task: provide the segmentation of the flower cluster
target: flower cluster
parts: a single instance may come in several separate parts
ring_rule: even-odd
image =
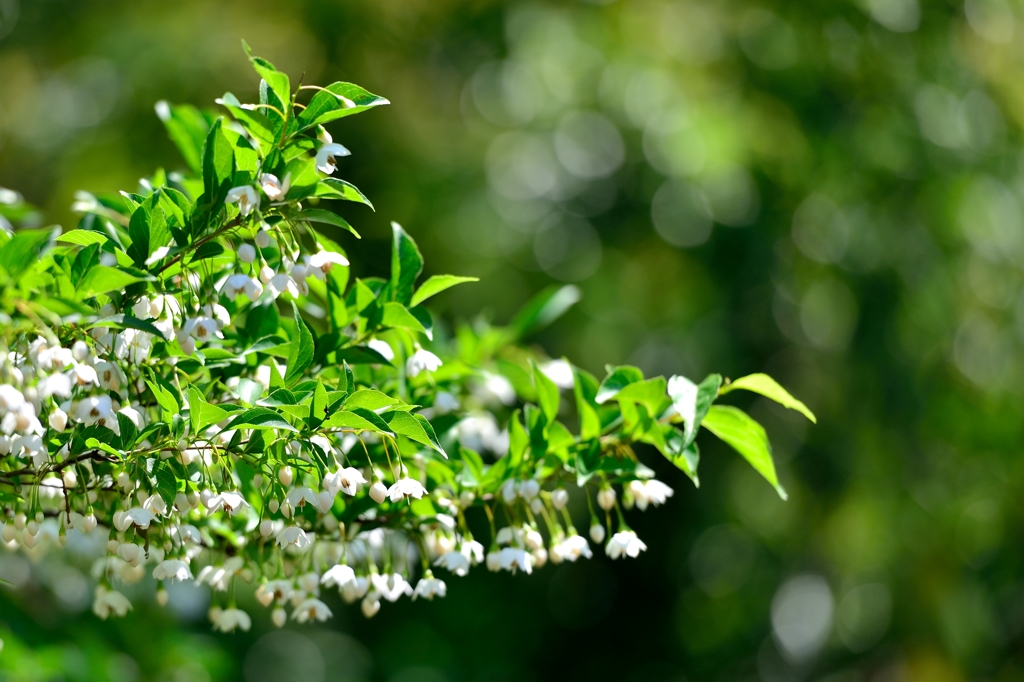
[[[460,327],[450,342],[433,338],[433,316],[422,304],[432,296],[473,278],[439,275],[417,284],[424,264],[413,239],[394,224],[391,277],[354,279],[339,239],[353,228],[329,207],[336,201],[370,202],[351,184],[333,177],[348,150],[329,136],[324,124],[388,102],[349,83],[334,83],[300,104],[286,77],[263,59],[251,59],[262,79],[260,103],[247,106],[228,94],[219,101],[235,120],[206,118],[191,108],[160,103],[158,113],[192,165],[190,171],[146,178],[141,195],[79,196],[80,227],[58,235],[52,229],[0,231],[0,531],[5,548],[37,554],[65,545],[69,532],[104,537],[106,551],[94,562],[96,616],[124,615],[133,607],[118,586],[150,578],[158,582],[157,601],[167,604],[169,581],[195,581],[217,595],[209,616],[217,631],[249,630],[252,617],[237,606],[236,591],[249,584],[275,624],[324,620],[332,615],[321,590],[333,589],[371,618],[385,602],[446,596],[445,572],[464,577],[472,567],[529,574],[547,564],[593,557],[592,543],[611,558],[636,557],[647,547],[627,525],[625,511],[662,505],[674,492],[639,461],[638,452],[657,452],[697,482],[697,430],[704,428],[737,448],[781,492],[763,430],[740,409],[712,404],[735,387],[753,391],[811,414],[765,374],[726,383],[716,374],[696,385],[683,377],[647,378],[634,366],[612,367],[602,381],[563,360],[545,359],[517,344],[521,338],[566,309],[576,298],[572,288],[544,292],[506,329],[480,321]],[[196,120],[215,121],[194,137]],[[586,513],[586,536],[573,523]]]

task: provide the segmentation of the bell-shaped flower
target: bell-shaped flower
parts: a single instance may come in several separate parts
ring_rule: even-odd
[[[369,580],[364,576],[356,576],[355,579],[343,584],[340,588],[342,598],[348,603],[353,603],[357,600],[363,598],[368,592],[370,585]]]
[[[391,346],[385,341],[378,339],[374,339],[366,343],[367,347],[368,347],[376,352],[389,362],[394,359],[394,352]]]
[[[229,558],[220,566],[209,565],[203,568],[196,578],[196,583],[201,584],[205,583],[210,585],[214,589],[218,591],[227,591],[232,577],[241,572],[244,566],[244,558],[235,556]]]
[[[431,600],[436,596],[442,597],[446,597],[446,585],[443,580],[438,579],[434,577],[432,572],[428,569],[424,573],[423,577],[418,581],[412,598],[414,600],[420,597]]]
[[[153,578],[157,580],[177,580],[181,581],[188,580],[193,578],[189,565],[183,561],[175,559],[167,559],[154,568],[153,573]]]
[[[298,286],[294,279],[289,274],[281,273],[273,276],[267,284],[267,289],[275,299],[286,292],[294,298],[297,298],[300,294]]]
[[[148,529],[154,518],[153,511],[139,507],[133,507],[116,519],[114,524],[116,529],[123,532],[129,527],[133,525],[141,529]]]
[[[325,475],[323,482],[324,487],[333,495],[340,491],[347,495],[352,496],[357,494],[361,486],[366,484],[367,482],[361,471],[353,467],[341,468],[336,472]]]
[[[258,600],[265,608],[275,601],[278,603],[284,603],[290,598],[294,591],[294,587],[291,581],[283,579],[279,579],[269,581],[260,585],[257,589],[255,595]]]
[[[289,491],[286,497],[286,501],[292,508],[297,509],[308,503],[319,509],[319,503],[317,493],[308,487],[296,487]]]
[[[402,596],[412,596],[413,592],[413,588],[401,574],[396,573],[382,575],[380,574],[372,574],[370,580],[373,590],[388,601],[394,603]]]
[[[277,535],[276,540],[277,544],[283,548],[290,546],[294,546],[300,550],[310,545],[311,541],[303,529],[293,526],[283,528]]]
[[[330,251],[321,250],[310,257],[309,266],[307,272],[318,279],[323,280],[333,267],[335,265],[349,266],[349,262],[345,256],[339,253]]]
[[[647,547],[638,537],[634,531],[630,530],[624,530],[614,534],[606,546],[606,554],[613,559],[624,557],[636,558],[641,551],[645,551]]]
[[[231,188],[228,192],[225,201],[226,204],[238,204],[239,211],[242,216],[247,216],[254,210],[258,210],[260,205],[260,196],[254,187],[248,185]]]
[[[356,581],[356,576],[354,570],[346,564],[339,564],[327,570],[320,579],[320,583],[328,587],[336,586],[340,589],[351,582]]]
[[[127,611],[132,609],[132,605],[128,599],[121,593],[107,588],[100,584],[96,589],[92,610],[100,618],[105,620],[112,614],[122,617],[126,615]]]
[[[435,566],[441,566],[460,577],[467,575],[470,567],[470,558],[458,550],[454,550],[446,553],[439,557],[434,563]]]
[[[291,177],[290,173],[286,174],[283,181],[279,180],[275,174],[265,173],[260,175],[259,181],[260,187],[271,202],[283,200],[290,188]]]
[[[230,515],[234,516],[241,508],[252,507],[240,493],[230,492],[222,492],[216,495],[211,496],[208,503],[206,505],[210,515],[222,508]]]
[[[350,156],[350,151],[343,146],[332,141],[330,141],[318,150],[316,156],[316,165],[318,170],[328,175],[334,174],[336,168],[336,157]]]
[[[425,488],[419,481],[409,478],[402,478],[395,482],[388,490],[388,495],[392,503],[396,503],[405,498],[421,499],[426,492]]]
[[[214,629],[227,633],[240,629],[247,632],[251,627],[251,618],[245,611],[232,607],[220,611],[214,621],[213,624]]]
[[[579,557],[592,558],[592,552],[586,538],[574,533],[557,545],[560,557],[571,562],[576,561]]]
[[[520,570],[528,574],[532,573],[533,563],[533,556],[528,552],[523,549],[516,547],[505,547],[500,552],[500,568],[515,573]]]
[[[244,274],[238,273],[228,277],[221,289],[221,293],[233,300],[239,295],[244,294],[250,301],[255,302],[263,292],[263,285],[257,280]]]
[[[443,363],[438,356],[429,351],[419,348],[407,359],[406,366],[406,370],[409,377],[416,377],[423,371],[432,372],[437,370]]]
[[[460,551],[474,566],[484,561],[484,554],[485,550],[482,544],[474,540],[468,540],[463,543]]]
[[[298,605],[292,613],[292,618],[298,622],[303,623],[315,621],[324,621],[332,616],[332,613],[325,603],[315,598],[309,598]]]
[[[655,479],[645,481],[633,481],[628,484],[628,488],[634,499],[636,506],[642,511],[646,510],[649,505],[658,506],[665,503],[667,499],[672,496],[674,492],[672,488],[662,482]]]

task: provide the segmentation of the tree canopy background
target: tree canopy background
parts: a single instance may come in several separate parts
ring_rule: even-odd
[[[0,680],[497,680],[525,678],[659,680],[1013,680],[1024,675],[1021,420],[1024,379],[1024,149],[1021,144],[1024,9],[1011,0],[816,2],[506,2],[433,0],[137,3],[0,0],[0,186],[20,190],[51,221],[71,226],[74,190],[106,191],[131,185],[155,165],[182,165],[152,108],[159,99],[208,106],[221,94],[255,89],[239,40],[305,82],[353,81],[392,100],[391,106],[339,124],[334,138],[352,150],[343,171],[379,208],[350,213],[364,240],[349,253],[356,275],[383,274],[389,221],[398,220],[415,236],[433,270],[482,277],[437,299],[450,319],[507,319],[537,290],[556,281],[578,284],[582,301],[534,341],[600,375],[604,364],[636,363],[647,373],[770,372],[818,414],[817,427],[757,399],[747,405],[769,430],[789,500],[785,503],[725,446],[706,447],[701,490],[663,461],[646,460],[678,492],[664,510],[630,520],[651,549],[637,561],[613,565],[604,559],[544,569],[531,577],[476,573],[452,583],[445,600],[388,609],[371,621],[338,603],[330,629],[276,629],[261,619],[249,635],[210,635],[202,592],[174,611],[141,602],[127,619],[101,624],[89,613],[85,578],[67,567],[30,566],[18,555],[0,554],[0,638]]]

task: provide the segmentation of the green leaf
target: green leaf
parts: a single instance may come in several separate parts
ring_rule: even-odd
[[[439,443],[429,422],[420,415],[415,415],[402,411],[385,412],[381,417],[389,426],[393,432],[407,437],[414,441],[427,446],[437,451],[447,459],[447,455]]]
[[[373,411],[398,404],[400,401],[376,389],[360,389],[350,394],[343,404],[344,409],[364,408]]]
[[[189,386],[190,419],[193,435],[199,435],[210,426],[224,419],[229,413],[221,407],[208,403],[202,393],[193,386]]]
[[[192,172],[198,176],[202,174],[203,146],[211,126],[210,121],[199,109],[190,105],[179,105],[171,106],[166,102],[162,101],[157,103],[156,110],[158,116],[165,126],[172,141],[179,150]]]
[[[146,383],[149,387],[162,410],[167,414],[172,416],[179,414],[180,408],[177,400],[171,392],[157,383],[146,379]]]
[[[392,222],[393,237],[390,288],[390,299],[405,304],[410,303],[415,282],[423,268],[423,258],[416,244],[397,222]]]
[[[309,423],[311,427],[314,427],[322,422],[326,416],[326,410],[328,402],[327,392],[322,382],[318,380],[310,405]]]
[[[624,366],[612,367],[607,368],[608,374],[599,387],[595,399],[597,404],[603,404],[615,397],[620,391],[630,384],[643,380],[643,374],[638,368],[631,366]]]
[[[769,398],[785,407],[799,412],[809,419],[812,423],[816,423],[816,417],[806,406],[803,402],[795,398],[769,375],[761,373],[757,373],[742,377],[728,384],[721,388],[721,393],[724,394],[736,389],[741,389],[757,393]]]
[[[241,378],[235,391],[239,398],[245,403],[249,405],[255,405],[260,399],[264,390],[263,385],[250,379],[245,378]]]
[[[730,406],[714,405],[708,411],[701,424],[719,438],[731,446],[745,458],[769,483],[773,485],[782,499],[787,499],[787,494],[778,481],[768,438],[762,426],[740,409]]]
[[[170,239],[170,232],[166,224],[166,218],[163,211],[158,205],[160,195],[158,191],[152,195],[140,206],[133,212],[129,222],[128,233],[132,242],[126,251],[137,267],[145,267],[146,262],[152,253],[158,248],[166,245]]]
[[[654,427],[662,429],[659,449],[666,458],[685,473],[694,483],[699,488],[699,480],[697,472],[699,461],[699,449],[695,442],[687,443],[684,435],[677,429],[667,424],[659,424]]]
[[[101,265],[96,265],[87,273],[79,287],[79,294],[81,298],[87,298],[115,291],[123,291],[126,286],[137,282],[144,281],[144,278],[133,275],[113,267]]]
[[[445,290],[461,283],[472,282],[477,282],[480,278],[472,277],[465,277],[450,275],[436,275],[427,279],[414,293],[410,302],[410,306],[414,307],[431,297]]]
[[[426,333],[427,331],[423,325],[403,304],[396,302],[386,302],[381,309],[381,326],[394,328],[394,327],[407,329],[417,332]]]
[[[41,258],[54,236],[55,230],[51,228],[43,228],[20,230],[5,244],[0,247],[0,268],[8,274],[11,279],[16,279]]]
[[[539,406],[546,419],[547,424],[550,425],[556,421],[560,403],[560,396],[558,387],[551,379],[547,377],[531,359],[530,363],[532,367],[534,384],[537,393]]]
[[[354,411],[341,410],[334,413],[327,418],[321,425],[321,429],[351,429],[359,431],[367,431],[390,434],[390,428],[384,422],[382,427],[378,422],[381,418],[373,412],[368,413],[377,419],[373,420],[365,415]]]
[[[287,363],[287,370],[285,378],[285,383],[290,386],[295,384],[302,376],[312,363],[315,349],[311,333],[300,316],[297,307],[292,303],[297,336],[291,340],[289,357]]]
[[[574,366],[573,370],[574,378],[574,394],[576,399],[577,411],[580,417],[580,435],[582,439],[587,440],[599,437],[601,430],[601,423],[594,405],[594,400],[598,387],[596,379],[588,373]]]
[[[673,402],[674,408],[685,421],[685,446],[693,443],[698,432],[698,428],[717,396],[722,379],[719,374],[710,374],[697,386],[683,376],[674,376],[668,381],[667,391]]]
[[[372,209],[373,205],[364,194],[353,185],[343,180],[332,178],[326,178],[319,182],[316,188],[315,196],[328,199],[340,199],[364,204],[368,206]]]
[[[274,131],[274,125],[266,115],[260,111],[244,107],[235,96],[229,92],[217,101],[229,110],[237,121],[248,131],[259,146],[263,155],[268,154],[276,142]]]
[[[135,329],[152,334],[160,338],[164,338],[162,332],[147,320],[142,320],[127,314],[117,314],[109,317],[100,319],[88,324],[86,328],[91,328],[102,327],[120,329]]]
[[[508,454],[510,461],[510,465],[514,468],[518,467],[523,458],[530,443],[529,437],[522,423],[520,410],[516,410],[512,415],[509,421],[508,427],[509,437],[509,449]]]
[[[289,105],[291,101],[291,93],[289,76],[279,71],[268,61],[262,58],[253,56],[248,45],[243,42],[244,48],[255,70],[267,84],[281,102]]]
[[[211,127],[207,136],[203,151],[203,175],[205,198],[210,205],[215,207],[224,200],[230,188],[235,166],[235,158],[234,149],[222,128],[223,118],[218,118]]]
[[[336,82],[317,92],[310,100],[306,108],[297,115],[297,133],[309,128],[361,112],[373,107],[390,104],[388,100],[373,94],[354,84],[343,82]]]
[[[671,402],[666,392],[666,381],[662,376],[629,384],[621,389],[614,397],[618,402],[627,401],[638,403],[644,406],[650,415],[657,417]]]
[[[323,209],[306,209],[299,214],[299,218],[303,220],[335,226],[350,232],[358,238],[361,238],[357,231],[344,219],[331,211]]]
[[[57,236],[55,241],[63,243],[72,244],[82,246],[89,246],[93,244],[103,245],[110,240],[100,232],[82,229],[74,229]]]
[[[154,477],[156,481],[156,491],[167,506],[171,507],[174,503],[175,498],[178,491],[178,480],[176,475],[169,460],[157,460],[154,470]]]
[[[513,339],[522,338],[548,325],[562,315],[580,299],[579,289],[572,284],[559,287],[549,287],[541,292],[528,302],[512,321],[509,326],[509,331]]]
[[[120,433],[119,438],[119,449],[125,452],[129,452],[134,448],[138,435],[138,429],[129,417],[118,412],[116,416]]]
[[[279,413],[266,407],[255,407],[245,410],[234,417],[228,425],[224,428],[223,432],[239,429],[281,429],[293,432],[297,430]]]

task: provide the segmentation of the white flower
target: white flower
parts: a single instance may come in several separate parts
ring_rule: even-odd
[[[458,550],[445,553],[434,562],[434,566],[441,566],[460,577],[464,576],[468,573],[470,566],[470,558]]]
[[[370,586],[368,579],[364,576],[357,576],[355,579],[341,586],[341,597],[348,603],[352,603],[358,599],[360,599],[366,595]]]
[[[258,600],[264,607],[268,606],[273,602],[283,603],[289,599],[294,591],[291,581],[282,579],[268,581],[260,585],[257,589],[255,595]]]
[[[369,578],[374,591],[387,600],[393,603],[398,600],[402,595],[411,596],[413,593],[413,588],[401,574],[395,573],[386,575],[374,574]]]
[[[123,381],[123,373],[116,364],[109,362],[96,363],[95,371],[98,379],[99,386],[107,390],[113,390],[119,392]]]
[[[347,495],[352,496],[357,494],[361,485],[367,484],[367,482],[361,471],[355,467],[340,468],[337,472],[329,473],[324,477],[323,484],[326,489],[334,496],[339,490]]]
[[[242,507],[252,507],[239,493],[233,492],[223,492],[211,497],[206,505],[210,515],[222,508],[231,516],[235,515]]]
[[[93,423],[111,418],[112,412],[112,403],[111,398],[107,395],[86,397],[79,402],[75,412],[77,420],[84,423]]]
[[[375,351],[390,363],[394,358],[394,352],[390,345],[385,341],[377,339],[373,339],[367,343],[367,347]]]
[[[286,292],[295,298],[299,297],[299,290],[297,284],[290,275],[282,273],[273,276],[267,284],[267,288],[275,299]]]
[[[484,548],[482,544],[474,540],[470,540],[463,543],[461,550],[462,554],[475,565],[484,561]]]
[[[543,545],[543,539],[541,535],[537,530],[530,528],[525,532],[525,542],[527,549],[534,550],[541,548]]]
[[[182,331],[192,337],[197,341],[204,342],[214,338],[223,338],[223,334],[220,331],[220,326],[216,319],[208,317],[188,318],[183,326]]]
[[[260,175],[259,182],[262,190],[269,200],[273,202],[284,198],[290,188],[290,173],[285,175],[283,182],[278,179],[274,174],[265,173]]]
[[[248,185],[231,188],[228,192],[225,201],[226,204],[238,203],[239,211],[243,217],[249,215],[254,209],[258,210],[260,203],[260,197],[258,192],[251,186]]]
[[[262,226],[257,232],[255,238],[256,243],[261,249],[269,247],[271,240],[270,233]],[[290,181],[290,175],[285,178]]]
[[[657,480],[652,479],[647,481],[631,481],[628,485],[629,490],[635,501],[636,506],[642,511],[646,510],[649,504],[656,506],[664,504],[668,497],[672,496],[674,491],[667,485]]]
[[[71,396],[71,379],[65,374],[52,374],[40,380],[37,386],[40,398],[45,399],[52,396],[67,398]]]
[[[100,584],[96,589],[93,607],[93,612],[102,619],[106,619],[113,613],[120,617],[126,615],[127,611],[132,609],[131,603],[124,595],[119,592],[108,589]]]
[[[164,515],[167,511],[167,504],[159,494],[153,494],[143,502],[142,508],[151,512],[155,515]]]
[[[597,498],[598,504],[602,510],[609,511],[615,506],[616,496],[616,492],[613,488],[607,487],[598,491]]]
[[[98,385],[98,379],[96,370],[92,366],[85,364],[77,364],[70,372],[71,378],[80,386],[87,386],[90,384]]]
[[[372,618],[380,610],[380,603],[379,599],[373,598],[373,595],[367,595],[363,600],[361,604],[361,608],[363,615],[367,618]]]
[[[190,542],[197,545],[201,544],[201,536],[197,528],[190,524],[183,524],[177,528],[177,534],[181,543]]]
[[[292,508],[297,509],[308,503],[315,507],[319,507],[317,495],[313,490],[307,487],[296,487],[289,491],[286,497],[286,501]]]
[[[496,572],[501,570],[501,555],[499,551],[491,551],[486,556],[486,566],[489,571]]]
[[[501,569],[510,571],[514,573],[518,570],[521,570],[528,574],[532,573],[533,563],[533,558],[531,554],[523,549],[515,547],[505,547],[500,552],[500,565]]]
[[[340,589],[357,579],[354,570],[346,564],[338,564],[326,571],[320,579],[320,583],[328,587],[336,586]]]
[[[238,248],[236,253],[239,261],[243,263],[249,264],[254,262],[257,255],[256,249],[250,244],[243,243]]]
[[[336,157],[348,156],[351,153],[345,147],[339,144],[331,142],[322,146],[318,151],[316,155],[316,165],[318,170],[329,175],[334,173],[336,169]]]
[[[238,295],[243,294],[251,301],[255,302],[263,292],[263,285],[255,279],[244,274],[239,273],[228,277],[221,289],[221,293],[233,301]]]
[[[519,482],[512,479],[508,479],[503,484],[501,488],[501,495],[506,504],[510,504],[515,500],[519,493]],[[499,539],[501,536],[499,532]]]
[[[572,562],[582,556],[586,558],[592,558],[592,552],[586,538],[574,533],[557,545],[561,557]]]
[[[306,547],[310,544],[310,540],[305,531],[300,528],[294,526],[290,526],[281,530],[276,537],[277,544],[282,548],[291,545],[301,549]]]
[[[50,428],[58,432],[62,432],[66,428],[68,421],[68,415],[63,411],[59,409],[55,409],[48,417],[48,421]]]
[[[214,629],[224,632],[232,632],[237,628],[247,632],[251,627],[251,618],[247,613],[234,607],[220,610],[213,624]]]
[[[129,526],[134,525],[141,529],[147,529],[154,518],[154,514],[150,510],[139,507],[133,507],[121,515],[120,518],[115,520],[115,528],[120,531],[125,531]]]
[[[460,403],[457,397],[451,393],[446,391],[438,391],[435,396],[434,407],[438,413],[444,414],[460,409]]]
[[[434,596],[446,597],[446,584],[442,580],[435,578],[430,570],[427,570],[417,584],[412,598],[414,600],[421,597],[432,600]]]
[[[387,494],[387,489],[381,481],[376,481],[370,486],[369,493],[370,497],[378,504],[382,504],[386,498]]]
[[[309,262],[309,273],[322,281],[326,274],[330,272],[334,265],[349,266],[349,261],[342,254],[335,252],[322,250],[312,255]]]
[[[558,488],[551,493],[551,501],[552,505],[556,510],[560,510],[564,509],[569,499],[569,495],[567,490],[563,488]]]
[[[485,373],[485,379],[483,385],[479,388],[477,392],[484,401],[490,403],[498,402],[505,405],[509,406],[515,403],[517,395],[514,388],[510,382],[503,376],[497,374]]]
[[[422,484],[414,479],[406,478],[402,478],[395,482],[388,490],[388,495],[392,503],[398,502],[404,498],[412,497],[420,500],[426,491]]]
[[[626,530],[614,534],[606,546],[606,554],[613,559],[617,559],[626,556],[633,558],[637,557],[641,551],[645,551],[647,547],[638,537],[634,531],[630,530]]]
[[[604,526],[598,523],[594,523],[589,530],[589,534],[592,540],[597,544],[601,544],[604,540],[606,534]]]
[[[9,411],[16,411],[20,409],[25,402],[24,394],[14,386],[8,384],[4,384],[0,386],[0,410]]]
[[[153,578],[157,580],[177,580],[182,581],[193,578],[189,565],[183,561],[174,559],[167,559],[158,565],[153,571]]]
[[[574,379],[572,367],[568,362],[563,359],[549,361],[540,367],[542,373],[554,383],[560,389],[572,389],[574,384]]]
[[[419,348],[408,359],[406,365],[406,370],[409,377],[416,377],[423,371],[434,372],[444,363],[436,355],[429,351]]]
[[[301,623],[305,623],[311,621],[324,621],[332,616],[332,613],[325,603],[315,598],[311,598],[304,601],[296,607],[292,614],[292,618]]]
[[[222,566],[209,565],[203,568],[195,580],[197,584],[207,583],[214,589],[218,591],[226,591],[230,583],[232,577],[243,569],[244,565],[244,561],[242,557],[235,556],[227,559]]]

